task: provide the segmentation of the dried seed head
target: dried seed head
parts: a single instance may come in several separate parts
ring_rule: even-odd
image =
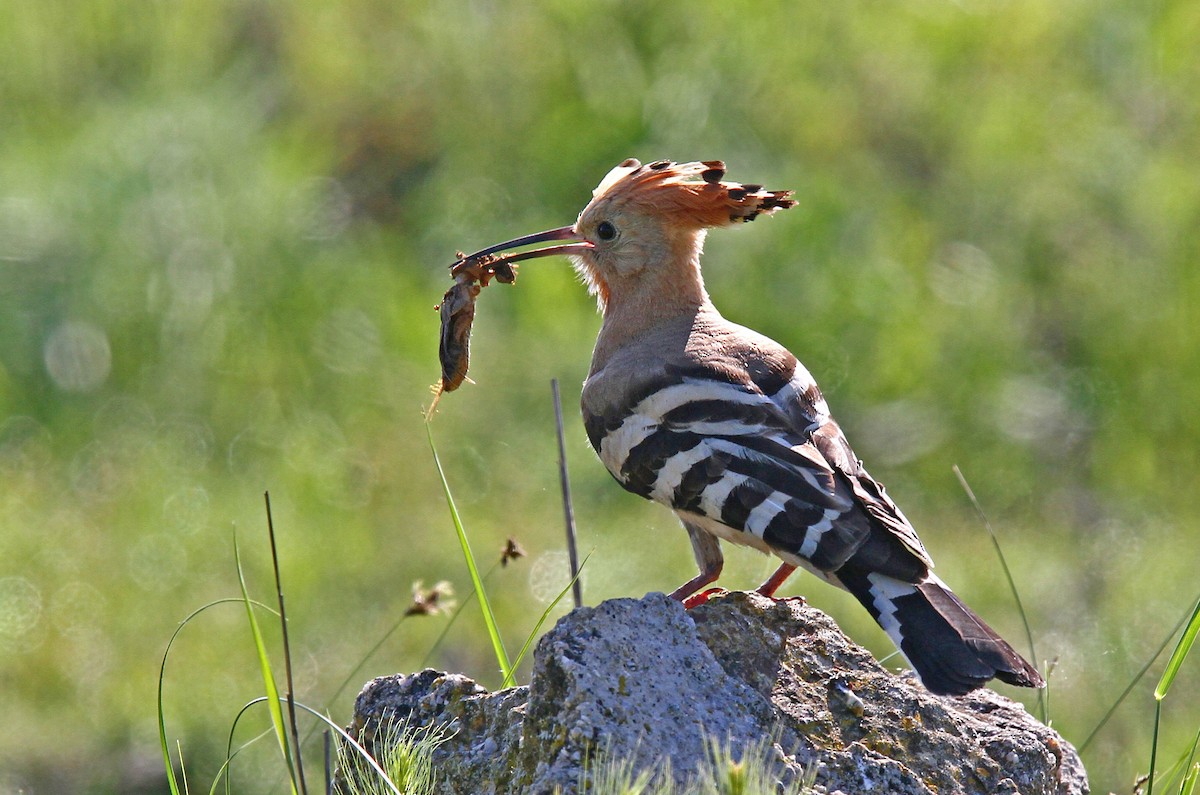
[[[516,540],[515,538],[509,537],[501,552],[500,562],[502,567],[506,567],[509,562],[526,556],[526,553]]]
[[[412,584],[413,601],[404,615],[436,615],[453,610],[455,603],[452,598],[453,594],[453,586],[447,581],[439,581],[429,588],[424,587],[423,581],[419,580]]]

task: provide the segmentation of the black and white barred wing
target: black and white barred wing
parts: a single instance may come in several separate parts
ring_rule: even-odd
[[[932,569],[934,564],[911,524],[887,494],[883,486],[872,478],[855,455],[837,422],[830,416],[828,408],[815,382],[798,361],[791,381],[770,394],[770,399],[790,417],[803,417],[807,437],[826,462],[845,477],[853,493],[854,498],[879,529],[893,536],[926,567]]]
[[[870,519],[858,503],[851,482],[820,453],[803,429],[797,429],[788,415],[756,386],[685,376],[678,381],[652,391],[627,410],[588,424],[591,439],[606,467],[626,489],[671,507],[685,518],[730,541],[773,552],[819,572],[834,572],[869,541],[872,531]]]

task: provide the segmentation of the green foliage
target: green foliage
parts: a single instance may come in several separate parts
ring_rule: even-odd
[[[772,771],[769,762],[771,742],[763,740],[757,740],[749,743],[738,751],[732,742],[711,739],[709,763],[701,769],[694,787],[687,790],[705,795],[774,795],[779,792],[788,795],[802,795],[811,791],[815,778],[815,769],[799,776],[785,789],[777,774]]]
[[[376,739],[377,747],[384,750],[378,762],[387,776],[386,782],[382,780],[375,768],[364,762],[363,756],[350,746],[344,745],[339,747],[337,766],[342,773],[342,791],[347,795],[382,795],[399,791],[407,795],[425,795],[432,792],[437,773],[433,763],[433,752],[451,736],[445,727],[435,728],[423,727],[411,728],[402,722],[392,722],[380,728]]]
[[[725,314],[786,342],[813,370],[860,454],[915,522],[945,579],[1009,639],[1022,631],[1004,580],[950,468],[960,464],[998,531],[1040,653],[1055,659],[1053,724],[1071,740],[1088,735],[1194,596],[1200,401],[1200,180],[1200,61],[1194,57],[1200,9],[1188,2],[818,4],[511,2],[177,0],[60,2],[7,3],[0,31],[0,664],[7,729],[0,734],[0,788],[99,793],[165,789],[155,777],[154,664],[180,615],[233,591],[226,542],[231,527],[261,528],[260,494],[269,488],[281,526],[300,693],[340,718],[350,711],[336,685],[408,606],[410,582],[461,578],[462,561],[428,457],[421,412],[436,374],[437,303],[453,252],[570,222],[603,172],[624,157],[725,158],[732,177],[797,190],[797,210],[708,239],[707,286]],[[470,383],[440,403],[438,446],[477,551],[516,535],[531,554],[487,583],[499,627],[527,627],[565,585],[549,378],[577,398],[598,320],[566,264],[544,260],[480,297]],[[568,413],[567,442],[581,543],[595,551],[584,586],[586,601],[672,588],[692,574],[691,550],[671,517],[614,486]],[[260,684],[256,667],[198,633],[183,633],[173,651],[173,676],[190,684],[164,707],[197,781],[210,779],[223,762],[228,718]],[[1127,791],[1152,737],[1148,679],[1097,734],[1085,757],[1096,791]],[[1163,717],[1163,759],[1181,758],[1199,725],[1196,670],[1182,666]],[[416,668],[444,625],[421,618],[383,646],[366,676]],[[808,577],[793,584],[880,655],[892,650],[861,608]],[[459,621],[431,664],[478,675],[493,669],[488,642],[474,622]],[[772,566],[751,552],[730,553],[723,585],[757,584]],[[276,758],[243,753],[246,782],[268,782]],[[257,546],[244,551],[247,578],[266,581],[270,558]],[[231,611],[212,611],[213,632],[244,633]]]
[[[471,549],[468,537],[462,522],[434,444],[431,428],[427,422],[426,428],[430,446],[447,504],[473,588],[473,592],[478,598],[486,630],[496,657],[496,661],[502,675],[502,685],[508,687],[514,685],[513,676],[514,667],[509,658],[488,595]]]
[[[811,791],[815,780],[815,769],[796,776],[786,785],[772,766],[772,742],[768,739],[754,739],[740,746],[731,741],[709,738],[709,756],[683,785],[676,785],[669,763],[658,769],[650,768],[637,769],[632,759],[615,757],[604,748],[584,765],[579,784],[580,791],[595,795],[681,795],[802,795]]]
[[[157,695],[156,712],[158,720],[159,743],[166,772],[167,782],[172,795],[179,795],[181,789],[175,763],[171,753],[171,745],[168,737],[165,720],[164,692],[166,681],[167,662],[170,656],[171,649],[182,630],[201,614],[216,605],[228,603],[244,606],[246,602],[245,597],[238,599],[230,598],[218,600],[205,605],[194,611],[181,622],[168,641],[162,657],[157,684]],[[182,754],[178,758],[180,771],[184,768]],[[269,610],[270,608],[258,602],[253,602],[253,605]]]
[[[1195,642],[1197,634],[1200,633],[1200,600],[1198,600],[1190,618],[1175,648],[1153,693],[1155,703],[1154,724],[1147,793],[1152,795],[1156,778],[1156,765],[1162,705],[1183,663]],[[1179,788],[1181,794],[1194,789],[1197,775],[1193,762],[1200,739],[1200,729],[1198,729],[1196,737],[1174,768],[1184,775]],[[1173,778],[1174,772],[1168,775],[1168,780]]]
[[[1167,695],[1183,663],[1194,644],[1200,631],[1200,600],[1198,600],[1186,627],[1177,644],[1154,691],[1155,700],[1161,702]]]
[[[270,662],[265,642],[254,612],[254,606],[248,592],[241,564],[240,553],[235,540],[234,548],[238,574],[238,578],[247,617],[247,622],[253,637],[255,652],[266,693],[265,700],[282,757],[288,769],[288,778],[293,795],[298,792],[295,760],[282,709],[280,694]]]

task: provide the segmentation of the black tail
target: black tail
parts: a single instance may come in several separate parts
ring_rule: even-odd
[[[936,694],[961,695],[981,687],[993,678],[1018,686],[1043,687],[1046,683],[1037,671],[932,573],[916,585],[875,573],[857,575],[844,569],[836,573],[847,588],[871,613],[908,660],[928,690]]]

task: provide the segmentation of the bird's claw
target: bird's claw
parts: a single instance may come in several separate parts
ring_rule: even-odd
[[[719,587],[712,587],[700,593],[690,596],[683,600],[683,605],[686,611],[693,608],[707,603],[710,598],[728,593],[726,589]]]

